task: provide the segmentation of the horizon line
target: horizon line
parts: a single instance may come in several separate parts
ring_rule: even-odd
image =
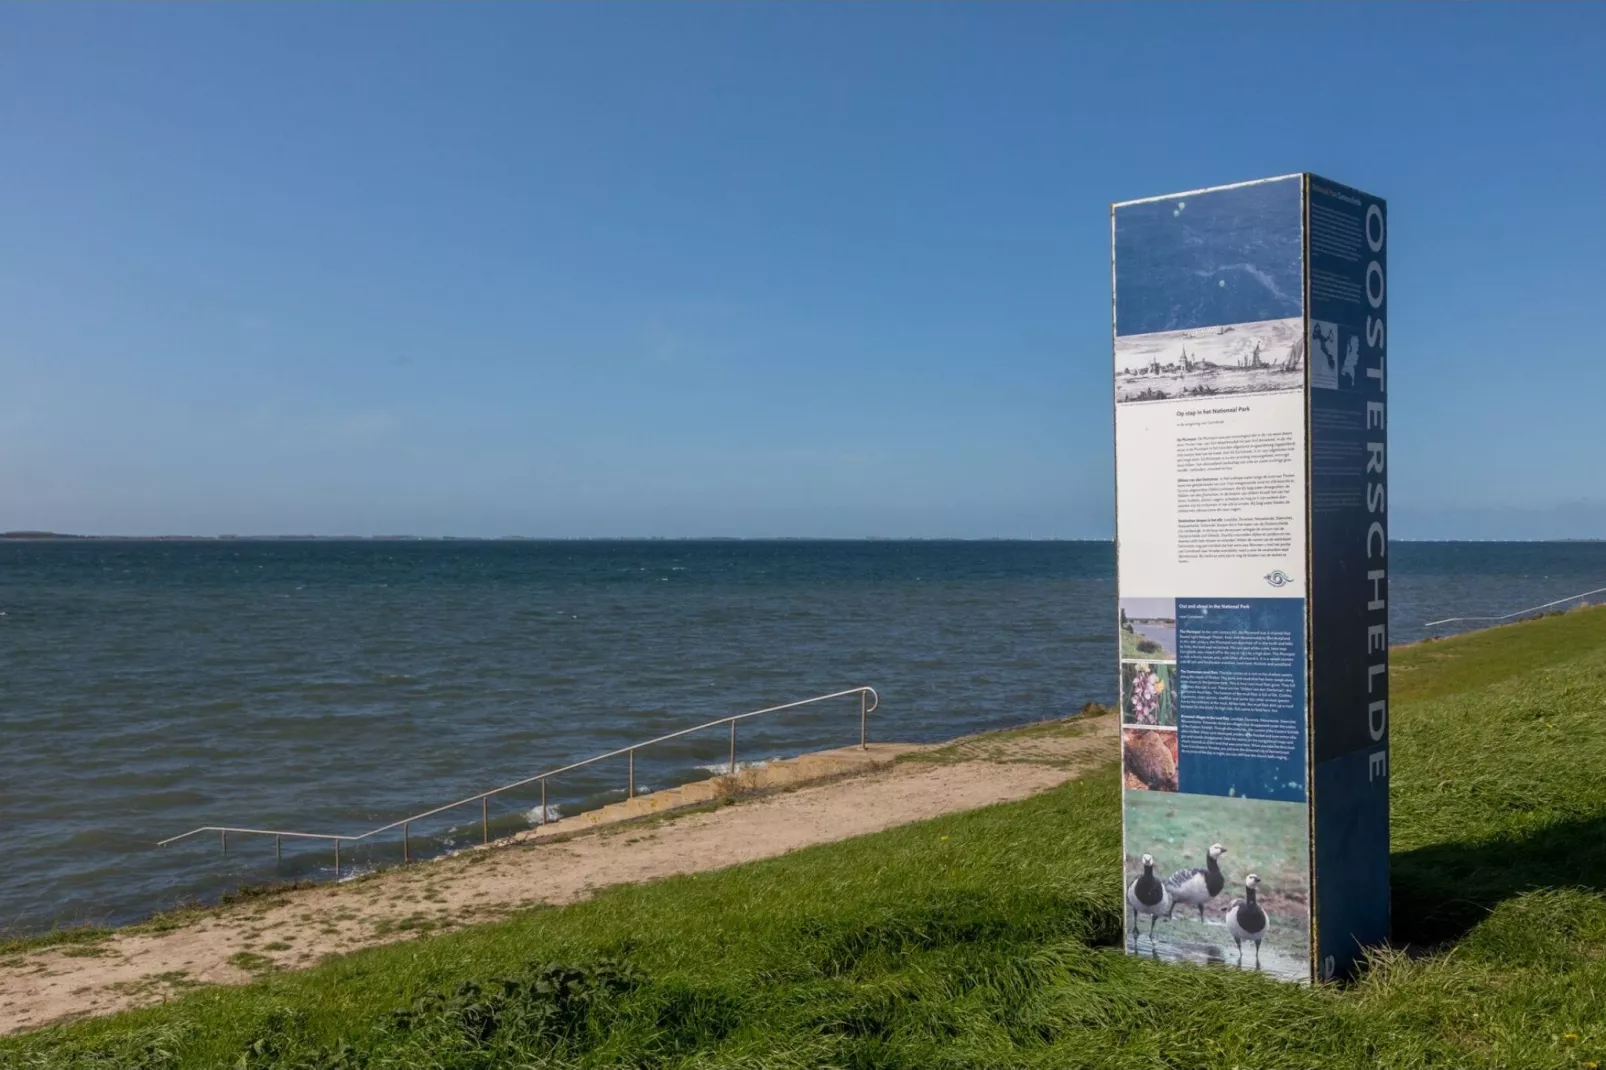
[[[374,535],[264,534],[175,534],[149,535],[72,533],[24,529],[0,532],[0,542],[78,542],[82,541],[121,542],[534,542],[557,543],[596,542],[994,542],[1115,543],[1114,537],[857,535],[853,536],[797,535],[622,535],[566,536],[514,535],[486,536],[393,534]],[[1438,537],[1434,538],[1389,538],[1390,543],[1510,543],[1521,544],[1606,542],[1606,536],[1583,537],[1513,538]]]

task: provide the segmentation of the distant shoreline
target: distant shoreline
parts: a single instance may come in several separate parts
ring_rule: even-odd
[[[554,543],[702,543],[719,542],[772,543],[783,542],[816,543],[1110,543],[1114,540],[1095,538],[899,536],[526,536],[375,535],[323,535],[303,534],[281,535],[100,535],[21,530],[0,532],[0,542],[107,542],[238,543],[283,542]],[[1390,539],[1392,543],[1455,543],[1536,544],[1567,543],[1592,544],[1606,542],[1606,537],[1543,539]]]
[[[19,542],[401,542],[530,542],[534,543],[651,542],[705,543],[712,542],[750,542],[754,543],[797,542],[822,543],[884,542],[889,543],[914,542],[948,543],[952,542],[1069,543],[1111,543],[1111,539],[1085,538],[866,536],[560,536],[322,535],[301,534],[285,535],[93,535],[32,531],[0,531],[0,541]]]

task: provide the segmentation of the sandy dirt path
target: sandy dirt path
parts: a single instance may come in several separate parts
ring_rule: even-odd
[[[0,958],[0,1034],[155,1003],[200,984],[244,984],[263,971],[311,966],[331,955],[495,919],[527,906],[576,902],[604,887],[735,865],[950,813],[1023,798],[1057,786],[1085,769],[1117,757],[1115,719],[1102,716],[963,740],[857,776],[748,797],[716,809],[607,826],[564,838],[556,824],[551,834],[373,874],[362,879],[286,892],[119,931],[102,940]]]

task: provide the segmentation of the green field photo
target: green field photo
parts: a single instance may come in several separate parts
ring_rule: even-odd
[[[1178,904],[1169,918],[1157,921],[1151,942],[1147,918],[1138,925],[1136,953],[1161,959],[1238,965],[1238,949],[1222,917],[1230,902],[1244,895],[1244,878],[1252,872],[1261,878],[1258,897],[1271,922],[1260,949],[1261,971],[1291,980],[1309,979],[1309,957],[1308,812],[1305,804],[1192,794],[1127,791],[1125,795],[1125,880],[1128,885],[1142,873],[1141,857],[1146,853],[1155,858],[1155,875],[1163,879],[1182,869],[1205,866],[1209,847],[1216,842],[1227,848],[1219,863],[1226,881],[1222,892],[1207,904],[1202,924],[1196,907]],[[1253,970],[1254,948],[1244,945],[1243,969]],[[1129,913],[1126,947],[1135,947]]]
[[[1122,598],[1119,607],[1119,627],[1121,643],[1121,658],[1151,661],[1174,661],[1176,657],[1176,635],[1175,600],[1171,598]]]
[[[1121,658],[1126,659],[1158,658],[1166,655],[1166,650],[1161,644],[1137,632],[1129,626],[1121,628]]]

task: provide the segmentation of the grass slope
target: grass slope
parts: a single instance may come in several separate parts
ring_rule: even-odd
[[[156,1068],[469,1067],[1256,1067],[1513,1067],[1591,1069],[1606,1058],[1606,609],[1590,610],[1395,652],[1393,743],[1396,949],[1379,955],[1355,985],[1304,988],[1233,970],[1157,964],[1120,952],[1118,772],[1112,767],[1032,800],[975,811],[712,874],[608,890],[584,904],[348,956],[304,973],[273,975],[242,989],[202,989],[161,1007],[0,1041],[0,1066]]]

